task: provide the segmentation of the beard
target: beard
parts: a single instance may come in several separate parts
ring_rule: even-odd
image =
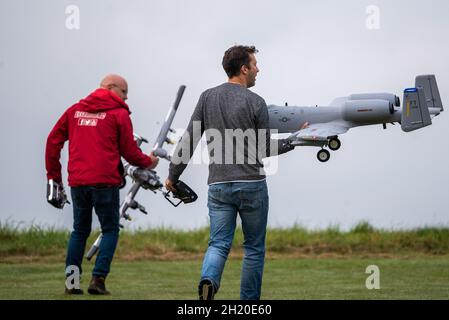
[[[248,77],[247,84],[247,88],[253,87],[254,86],[256,81],[256,77],[254,76],[250,76],[252,77]]]

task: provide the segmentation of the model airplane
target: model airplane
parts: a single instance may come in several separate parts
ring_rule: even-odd
[[[359,126],[382,124],[385,130],[387,123],[400,123],[403,131],[408,132],[419,129],[432,124],[432,118],[438,115],[443,111],[443,107],[436,80],[435,75],[421,75],[416,77],[414,88],[405,89],[402,110],[400,106],[400,100],[398,96],[387,93],[355,94],[345,97],[335,99],[328,107],[281,107],[273,105],[268,106],[270,118],[270,129],[277,129],[279,133],[292,133],[290,139],[295,146],[316,146],[321,148],[317,155],[318,161],[325,162],[329,160],[330,154],[326,147],[333,151],[339,150],[341,143],[337,136],[345,133],[351,128]],[[305,123],[309,124],[306,128],[298,131]]]
[[[147,214],[146,208],[135,200],[135,196],[141,188],[155,192],[160,190],[166,199],[176,207],[181,203],[189,203],[194,202],[197,198],[196,193],[181,181],[175,186],[176,193],[166,192],[162,191],[163,184],[155,170],[141,168],[132,166],[123,159],[125,176],[130,177],[133,181],[133,183],[120,207],[120,218],[126,220],[131,221],[131,216],[127,213],[128,209],[139,209],[142,213]],[[170,108],[158,136],[154,145],[152,153],[156,156],[170,161],[171,159],[167,151],[163,148],[165,143],[170,144],[176,144],[168,136],[169,132],[174,132],[171,126],[186,87],[183,84],[179,89],[173,107]],[[101,233],[95,241],[85,256],[89,260],[98,252],[103,236]],[[137,144],[140,147],[142,143],[148,143],[148,140],[134,133],[134,137]],[[176,205],[172,200],[179,201]],[[119,227],[123,228],[122,223]]]

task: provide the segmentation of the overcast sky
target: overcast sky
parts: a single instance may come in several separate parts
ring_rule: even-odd
[[[44,154],[47,135],[64,110],[94,90],[103,76],[111,72],[122,74],[129,81],[129,101],[135,131],[153,141],[181,83],[188,87],[174,122],[175,128],[184,128],[202,91],[226,81],[221,61],[224,51],[234,44],[255,45],[260,51],[257,56],[260,72],[253,91],[264,97],[268,104],[326,105],[336,97],[363,92],[390,92],[401,96],[404,88],[413,86],[416,74],[436,73],[444,105],[449,100],[449,2],[443,0],[421,1],[365,1],[361,0],[325,1],[136,1],[113,0],[77,1],[47,0],[35,1],[1,0],[0,5],[0,70],[2,167],[0,220],[69,228],[72,222],[72,205],[59,212],[45,202],[46,184]],[[325,165],[316,160],[317,148],[303,147],[280,157],[278,174],[268,178],[270,197],[269,226],[288,227],[296,223],[313,229],[337,225],[345,229],[362,220],[367,220],[377,227],[392,228],[449,225],[449,120],[444,112],[430,127],[406,134],[397,126],[383,130],[381,126],[355,128],[341,136],[342,146]],[[207,225],[207,165],[190,165],[182,177],[200,196],[196,203],[174,208],[159,194],[141,191],[136,198],[149,209],[148,217],[135,212],[132,227],[162,226],[189,229]],[[168,164],[162,161],[157,171],[165,180]],[[70,5],[79,9],[79,29],[75,28],[76,20]],[[63,173],[66,178],[67,152],[65,147],[63,154]],[[147,152],[152,148],[149,144],[142,149]]]

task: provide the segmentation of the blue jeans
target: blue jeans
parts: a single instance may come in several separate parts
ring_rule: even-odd
[[[210,235],[209,246],[205,255],[202,268],[201,280],[210,279],[218,292],[223,271],[232,243],[236,226],[237,213],[241,216],[244,239],[244,255],[241,277],[240,300],[260,300],[265,253],[265,242],[268,210],[269,204],[266,181],[258,182],[235,182],[210,185],[208,195],[208,204],[210,220]]]
[[[100,223],[103,236],[92,274],[93,276],[106,277],[110,271],[110,267],[118,240],[119,230],[119,187],[114,187],[100,188],[87,186],[71,188],[71,194],[72,198],[74,219],[73,228],[68,245],[66,262],[66,266],[73,265],[77,266],[82,274],[81,266],[87,239],[91,233],[92,215],[92,209],[94,208]]]

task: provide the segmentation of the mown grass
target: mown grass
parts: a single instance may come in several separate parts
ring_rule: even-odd
[[[332,227],[322,230],[308,230],[299,226],[286,229],[278,228],[267,230],[267,252],[275,254],[303,254],[307,255],[328,254],[348,255],[355,254],[403,254],[414,253],[438,255],[449,254],[449,228],[421,228],[413,230],[386,230],[376,229],[366,222],[361,222],[349,231],[343,231],[336,227]],[[179,257],[184,254],[188,255],[203,254],[207,247],[209,232],[208,227],[190,231],[184,231],[168,229],[159,229],[139,230],[132,232],[125,230],[121,232],[116,257],[128,259],[167,258]],[[34,226],[23,228],[19,225],[0,222],[0,261],[8,257],[33,256],[37,257],[58,256],[65,254],[66,247],[70,231]],[[233,252],[241,252],[243,237],[241,230],[237,230],[233,245]],[[95,231],[89,239],[88,246],[94,241],[100,231]]]
[[[286,259],[282,258],[266,261],[262,291],[262,299],[285,300],[313,299],[449,299],[449,274],[448,270],[449,256],[445,256],[430,256],[414,258],[378,258],[350,257],[343,259],[328,258],[324,259],[314,258]],[[0,299],[61,299],[80,300],[127,299],[136,300],[145,299],[158,300],[197,299],[197,285],[200,277],[201,259],[182,261],[114,261],[106,285],[113,294],[103,297],[86,295],[80,296],[67,296],[63,295],[64,285],[64,262],[54,263],[44,262],[22,263],[0,263]],[[216,300],[227,299],[239,299],[240,276],[242,264],[241,259],[228,259],[224,272],[220,290],[216,296]],[[380,290],[368,290],[365,285],[367,277],[366,268],[370,265],[378,265],[380,277]],[[93,262],[85,262],[81,285],[85,291],[89,283]]]
[[[308,230],[299,226],[286,229],[270,229],[267,234],[267,258],[264,275],[262,299],[449,299],[449,228],[421,228],[413,230],[381,230],[373,228],[369,223],[363,222],[344,232],[337,227],[330,227],[324,230]],[[139,230],[132,232],[125,230],[121,232],[119,244],[108,281],[108,288],[114,293],[107,297],[95,297],[87,295],[80,297],[68,297],[63,295],[64,281],[64,259],[70,231],[34,226],[25,228],[11,223],[0,223],[0,299],[196,299],[196,287],[201,267],[202,257],[206,249],[209,233],[207,228],[189,231],[162,229]],[[239,257],[242,253],[243,232],[237,230],[231,257],[226,264],[221,287],[216,299],[238,299],[242,261]],[[373,264],[380,268],[381,290],[369,290],[365,287],[366,267]],[[94,262],[85,261],[82,286],[85,290]],[[92,243],[98,234],[98,230],[91,235],[88,245]]]

